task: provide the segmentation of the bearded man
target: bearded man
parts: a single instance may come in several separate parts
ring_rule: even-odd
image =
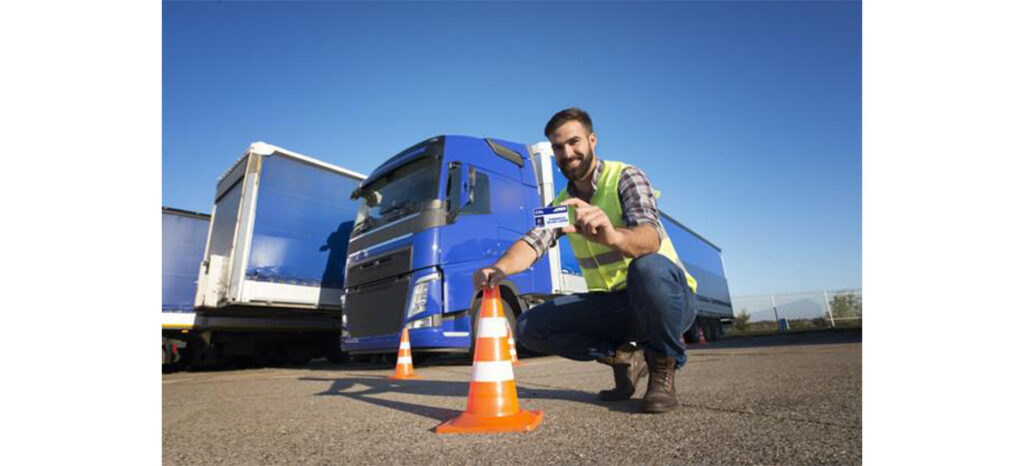
[[[642,405],[644,412],[667,412],[679,406],[675,390],[675,371],[687,362],[682,336],[695,319],[694,299],[697,282],[685,269],[659,219],[655,191],[646,175],[639,169],[626,163],[599,159],[595,152],[597,140],[589,114],[576,107],[557,112],[548,122],[544,131],[554,150],[557,166],[569,182],[551,205],[570,205],[572,224],[559,230],[533,229],[512,245],[498,261],[473,273],[476,288],[493,288],[507,276],[526,270],[563,236],[567,234],[588,286],[588,292],[560,297],[535,307],[517,317],[517,341],[532,351],[583,361],[596,360],[611,367],[616,386],[597,395],[603,401],[630,400],[641,377],[648,374],[648,386]]]

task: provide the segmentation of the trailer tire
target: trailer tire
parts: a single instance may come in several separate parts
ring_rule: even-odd
[[[328,361],[335,364],[341,364],[349,361],[350,358],[348,352],[341,349],[341,338],[340,335],[338,337],[330,339],[325,352],[325,356]]]
[[[684,332],[683,337],[684,343],[692,344],[697,343],[699,339],[698,332],[698,327],[701,323],[702,318],[697,317],[688,329]]]
[[[251,356],[237,356],[232,358],[231,363],[232,366],[237,369],[249,369],[258,367],[258,362],[256,358],[250,355]]]
[[[316,353],[316,349],[314,347],[307,345],[303,345],[301,346],[291,346],[286,348],[285,351],[288,365],[304,366],[310,362]]]

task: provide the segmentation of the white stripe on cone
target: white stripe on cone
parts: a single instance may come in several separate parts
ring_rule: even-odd
[[[500,317],[484,317],[479,319],[477,338],[503,338],[507,337],[507,319]]]
[[[514,374],[511,361],[477,361],[473,364],[470,382],[501,382],[514,379]]]
[[[507,339],[509,346],[509,352],[514,364],[515,363],[518,362],[517,354],[515,346],[516,346],[511,327],[507,323],[506,328],[506,333]]]
[[[403,349],[407,350],[411,349],[409,342],[405,341],[403,342],[401,342],[400,345],[399,349],[401,350]]]
[[[398,357],[397,360],[397,364],[411,364],[412,362],[412,358],[408,356],[404,356],[402,357]]]

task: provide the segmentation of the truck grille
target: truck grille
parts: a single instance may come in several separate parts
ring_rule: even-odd
[[[411,274],[405,274],[398,277],[383,280],[358,287],[349,289],[346,295],[346,316],[348,331],[352,337],[374,336],[395,333],[401,330],[404,319]]]
[[[356,287],[386,277],[391,277],[411,271],[412,250],[410,246],[401,250],[363,260],[357,263],[349,264],[346,276],[348,287]]]

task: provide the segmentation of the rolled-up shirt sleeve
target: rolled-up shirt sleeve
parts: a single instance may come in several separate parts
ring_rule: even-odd
[[[538,259],[544,255],[548,249],[554,246],[558,239],[561,233],[560,229],[556,230],[539,228],[534,228],[520,238],[535,250]]]
[[[623,219],[627,226],[635,226],[647,223],[651,224],[656,228],[660,240],[664,239],[666,235],[664,228],[660,221],[654,190],[644,171],[632,166],[627,166],[622,172],[618,186],[618,192],[623,211]]]

